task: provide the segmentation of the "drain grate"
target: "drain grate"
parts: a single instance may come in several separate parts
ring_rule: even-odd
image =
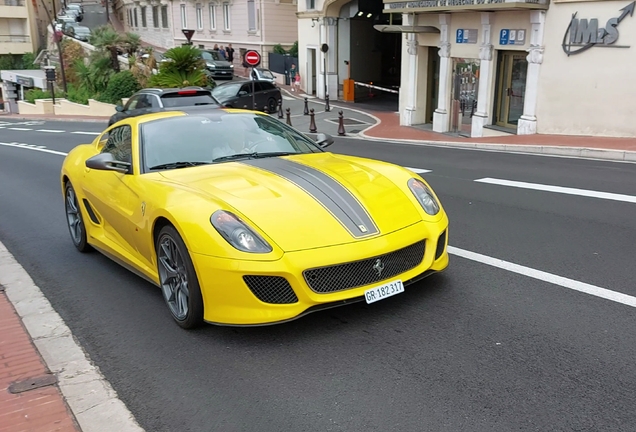
[[[56,376],[51,374],[45,375],[16,382],[12,384],[8,387],[8,391],[13,394],[16,394],[52,385],[56,384],[57,380]]]

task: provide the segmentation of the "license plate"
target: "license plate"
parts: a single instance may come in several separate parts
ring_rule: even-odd
[[[369,289],[365,291],[365,295],[366,303],[369,304],[392,296],[400,293],[404,292],[404,288],[403,284],[401,280],[394,280],[396,281],[389,282],[383,285]]]

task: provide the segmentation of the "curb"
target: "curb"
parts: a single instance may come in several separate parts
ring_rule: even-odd
[[[4,286],[7,297],[12,304],[50,372],[57,376],[59,388],[72,413],[83,432],[145,432],[108,382],[78,343],[70,330],[25,270],[15,259],[2,243],[0,243],[0,283]]]
[[[450,147],[463,150],[471,150],[546,156],[555,157],[563,157],[632,163],[636,163],[636,151],[582,147],[515,144],[482,143],[402,139],[396,138],[385,138],[370,136],[366,132],[378,126],[382,123],[381,119],[369,113],[355,109],[331,104],[335,108],[346,109],[357,113],[366,115],[374,119],[376,123],[355,134],[347,135],[346,138],[355,139],[361,139],[378,142],[446,148]],[[286,89],[282,89],[290,96],[300,100],[304,99],[293,94]],[[307,102],[313,102],[309,98]]]

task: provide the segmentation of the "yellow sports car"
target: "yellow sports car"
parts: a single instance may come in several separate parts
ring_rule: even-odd
[[[257,325],[284,322],[317,310],[362,300],[371,303],[404,292],[405,285],[448,267],[447,240],[448,219],[437,197],[423,178],[404,168],[380,161],[335,154],[322,149],[334,142],[330,136],[319,133],[315,141],[272,117],[252,111],[215,109],[204,111],[180,111],[149,114],[120,121],[107,129],[91,143],[74,148],[66,157],[60,174],[70,236],[78,251],[97,250],[161,288],[171,316],[182,328],[192,328],[204,322],[231,325]]]

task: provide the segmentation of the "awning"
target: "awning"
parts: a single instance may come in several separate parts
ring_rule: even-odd
[[[374,29],[381,32],[386,33],[433,33],[438,34],[441,32],[438,28],[430,26],[421,26],[387,25],[374,25]]]

